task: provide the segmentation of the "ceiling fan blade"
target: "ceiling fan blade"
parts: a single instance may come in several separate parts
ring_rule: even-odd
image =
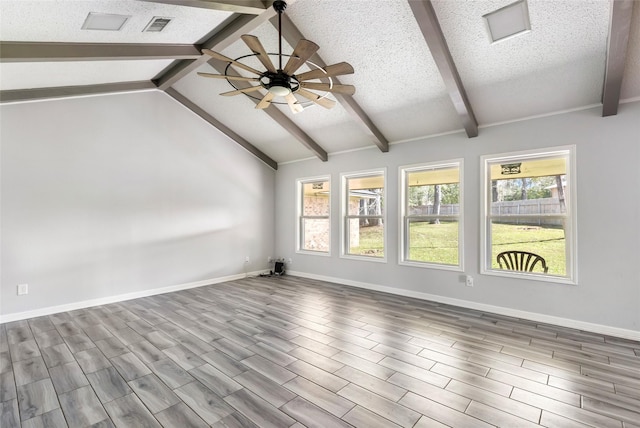
[[[200,76],[205,77],[223,79],[233,80],[244,81],[259,81],[259,79],[257,78],[246,77],[240,76],[234,76],[215,74],[199,72],[197,74]]]
[[[221,54],[208,49],[203,49],[202,52],[216,59],[226,62],[228,62],[240,68],[255,74],[260,75],[263,73],[255,69],[237,61]]]
[[[269,72],[276,73],[277,71],[261,43],[257,37],[252,35],[242,35],[241,38],[245,43],[257,56],[257,57]]]
[[[262,99],[256,106],[257,109],[264,109],[268,107],[271,103],[271,100],[276,96],[272,93],[268,91],[267,93]]]
[[[302,105],[298,103],[298,101],[295,96],[291,93],[287,95],[286,94],[285,98],[292,112],[292,113],[296,114],[302,112],[304,108],[303,107]]]
[[[348,74],[353,74],[354,70],[352,66],[344,61],[340,63],[334,64],[321,69],[317,69],[297,75],[296,77],[300,82],[308,80],[317,79],[325,77],[331,77]]]
[[[296,91],[296,93],[304,97],[325,108],[329,109],[333,108],[336,104],[336,102],[330,99],[325,98],[301,88]]]
[[[352,85],[331,85],[327,83],[321,83],[301,82],[300,85],[303,88],[323,91],[351,95],[355,94],[355,87]]]
[[[226,96],[232,96],[244,93],[247,93],[257,91],[264,88],[261,86],[254,86],[246,88],[231,91],[222,93],[219,95]]]
[[[313,42],[305,39],[301,39],[296,46],[291,56],[288,61],[283,70],[287,74],[292,74],[310,58],[319,48],[319,46]]]

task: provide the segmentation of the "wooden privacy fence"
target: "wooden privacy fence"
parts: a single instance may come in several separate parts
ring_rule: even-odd
[[[491,205],[491,215],[495,217],[493,222],[498,223],[536,225],[543,226],[561,226],[565,219],[556,217],[565,214],[565,209],[557,198],[541,198],[526,200],[493,202]]]
[[[491,214],[494,218],[495,223],[536,225],[543,226],[558,226],[563,224],[563,219],[555,216],[564,214],[564,209],[557,198],[541,198],[535,199],[512,201],[491,202]],[[410,215],[434,215],[434,205],[423,205],[410,208]],[[459,204],[441,204],[439,215],[445,216],[459,214]]]

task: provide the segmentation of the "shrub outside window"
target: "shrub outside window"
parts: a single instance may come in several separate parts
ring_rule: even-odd
[[[298,252],[308,252],[328,255],[330,251],[331,232],[330,227],[330,178],[329,176],[314,178],[297,180],[299,221],[298,222]]]
[[[560,148],[483,157],[484,207],[485,226],[482,230],[483,273],[521,277],[566,283],[576,283],[576,248],[575,179],[574,146]],[[534,261],[538,255],[541,259],[530,273],[520,266],[508,265],[504,259],[497,260],[502,252],[514,263]]]
[[[463,270],[462,255],[462,189],[461,170],[462,160],[450,161],[409,166],[400,168],[401,202],[401,217],[400,235],[401,239],[400,264],[458,270]]]
[[[386,237],[385,224],[386,220],[385,209],[385,170],[370,171],[341,175],[342,189],[342,209],[343,217],[342,234],[343,244],[342,257],[360,257],[372,260],[386,261],[385,243]]]

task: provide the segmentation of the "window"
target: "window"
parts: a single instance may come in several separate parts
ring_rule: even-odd
[[[462,228],[460,217],[462,210],[461,159],[442,163],[432,163],[400,168],[401,202],[401,239],[400,264],[462,270]]]
[[[342,231],[343,247],[342,256],[360,257],[372,260],[386,261],[385,244],[385,186],[385,170],[371,171],[341,175],[342,187],[342,204],[343,222]]]
[[[331,237],[330,228],[330,176],[298,180],[297,184],[299,221],[298,224],[298,243],[297,248],[299,252],[310,252],[320,254],[329,254]]]
[[[485,224],[483,231],[483,273],[511,276],[515,275],[548,281],[576,283],[575,200],[574,147],[483,157]],[[498,264],[498,254],[509,251],[532,253],[543,258],[547,269],[540,263],[529,273],[517,267]]]

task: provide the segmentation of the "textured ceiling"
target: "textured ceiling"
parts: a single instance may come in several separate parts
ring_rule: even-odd
[[[340,83],[356,85],[357,90],[352,99],[367,119],[354,119],[353,108],[342,100],[331,111],[312,104],[299,114],[293,115],[286,104],[271,105],[285,119],[275,120],[246,96],[222,97],[217,94],[233,89],[227,81],[197,77],[196,71],[219,72],[204,62],[172,83],[170,87],[278,163],[316,156],[295,134],[301,132],[328,154],[378,145],[371,135],[378,131],[386,141],[393,143],[449,132],[460,132],[460,138],[467,138],[461,118],[450,97],[451,93],[407,0],[290,0],[282,26],[294,24],[304,37],[320,45],[319,55],[327,65],[343,61],[353,64],[355,74],[339,77]],[[602,103],[612,2],[608,0],[527,0],[532,31],[497,43],[490,43],[483,15],[514,2],[510,0],[431,0],[470,107],[480,127]],[[0,0],[0,41],[19,42],[185,44],[203,43],[239,15],[229,12],[144,1]],[[0,67],[0,87],[2,91],[152,80],[165,74],[174,60],[134,58],[127,60],[40,62],[1,62]],[[640,3],[635,1],[620,96],[620,100],[640,100]],[[89,11],[132,16],[121,32],[80,30]],[[278,51],[278,32],[268,20],[248,30],[259,38],[269,53]],[[223,43],[220,52],[234,59],[252,53],[237,35]],[[145,33],[141,31],[154,16],[175,18],[162,33]],[[256,69],[264,69],[254,56],[242,60]],[[289,54],[293,48],[284,41],[282,53]],[[211,64],[220,67],[226,64],[211,60]]]
[[[130,81],[148,80],[171,64],[172,60],[141,60],[137,61],[84,61],[62,62],[14,63],[0,64],[1,90],[28,88],[38,88],[97,84]]]
[[[231,15],[227,12],[129,0],[103,0],[93,1],[71,0],[0,0],[0,37],[2,41],[73,42],[150,43],[196,43]],[[131,16],[120,31],[82,30],[82,26],[89,12],[124,15]],[[174,18],[162,32],[142,32],[154,16]]]

